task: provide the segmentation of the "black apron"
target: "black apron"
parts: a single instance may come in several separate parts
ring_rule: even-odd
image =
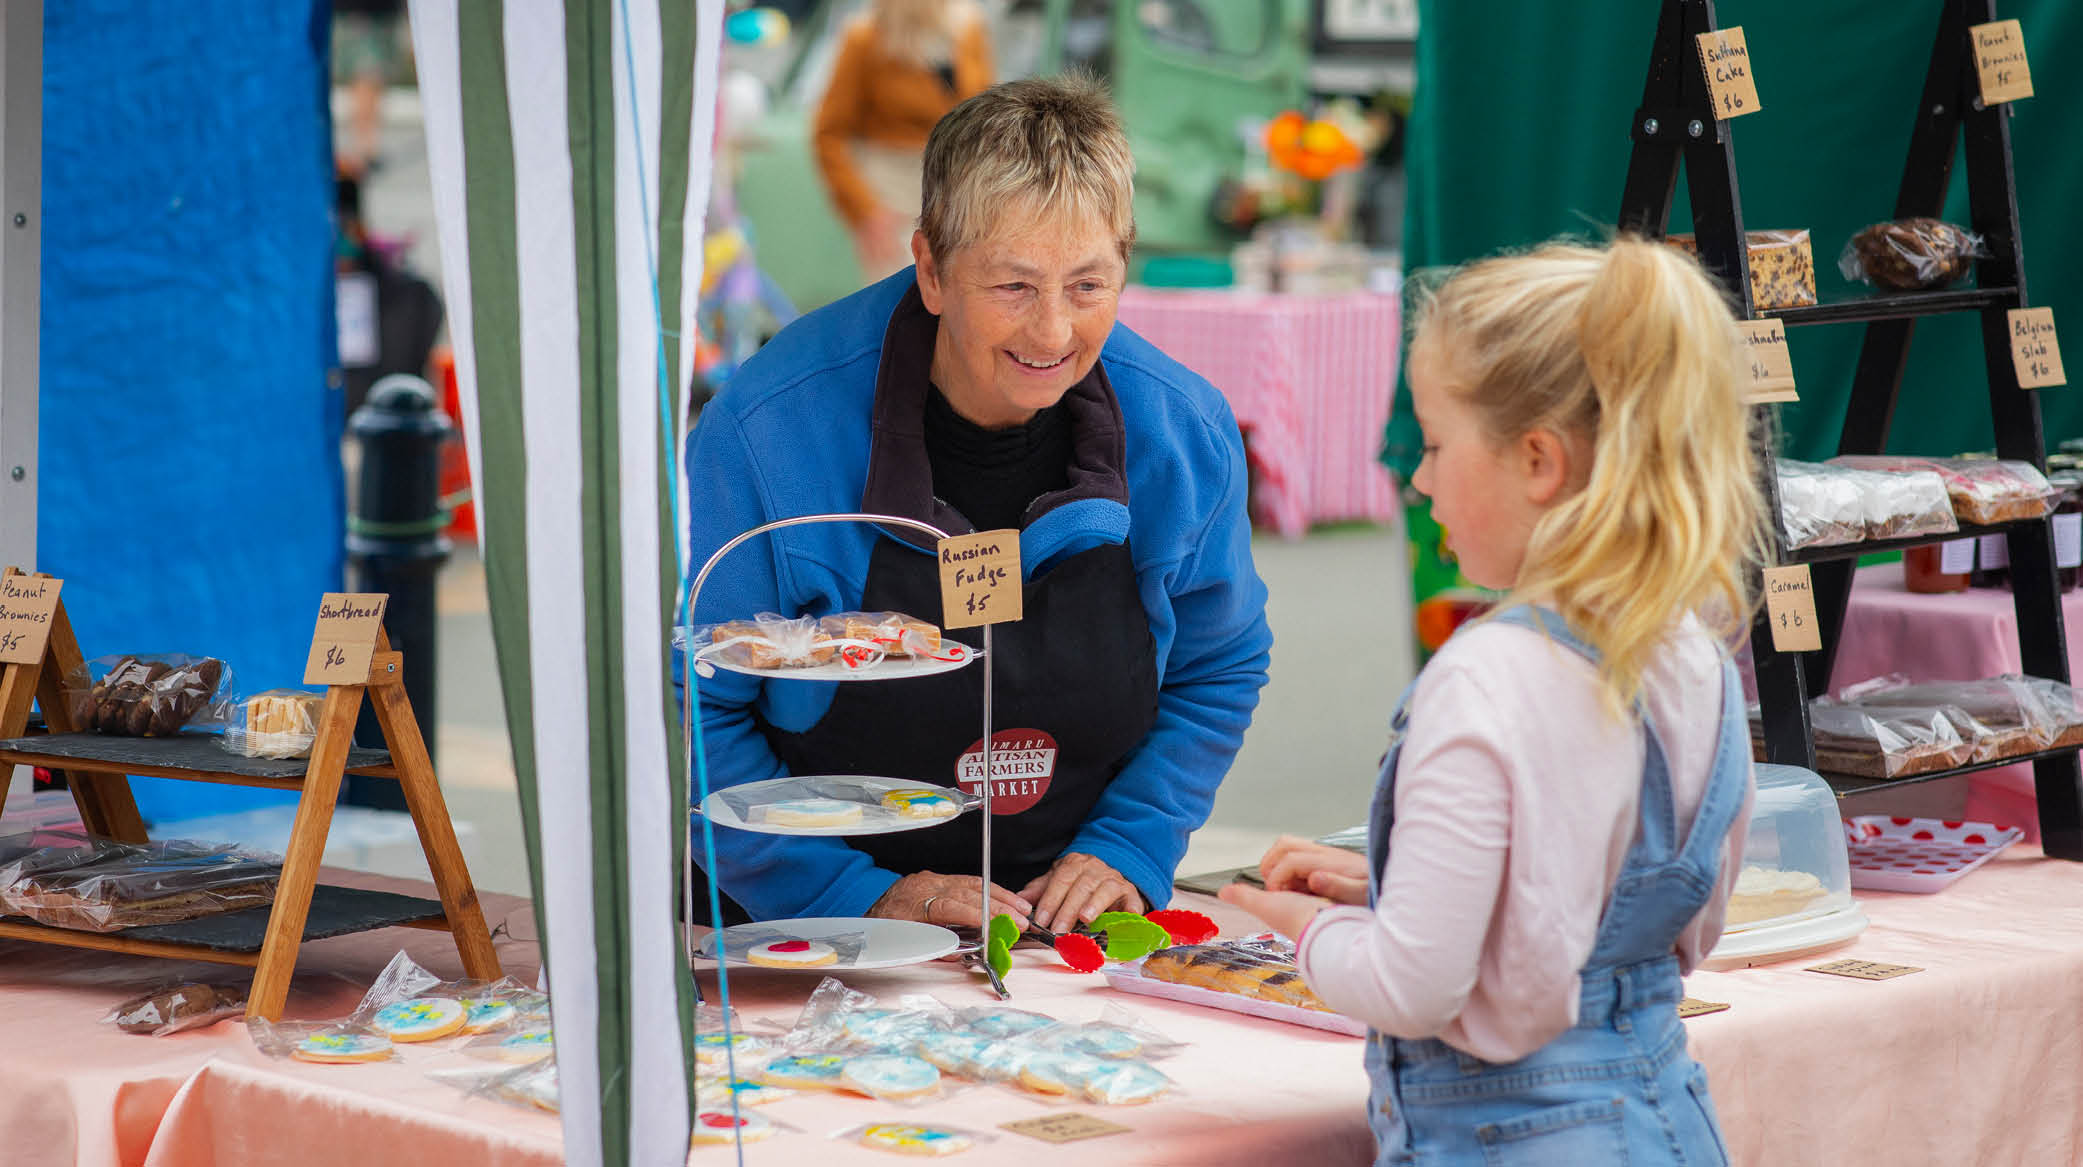
[[[993,880],[1015,891],[1045,872],[1070,844],[1106,787],[1156,723],[1158,688],[1152,639],[1127,545],[1104,545],[1067,558],[1024,585],[1024,620],[994,626]],[[982,664],[924,678],[840,684],[826,716],[803,733],[787,733],[761,723],[768,741],[792,775],[855,774],[910,779],[981,793]],[[935,827],[847,840],[885,868],[900,873],[980,874],[982,812],[972,812]],[[875,547],[863,599],[864,611],[940,612],[938,564],[934,557],[885,537]],[[960,629],[952,637],[980,647],[981,629]]]
[[[1102,545],[1058,559],[1024,583],[1022,621],[993,626],[993,881],[1015,891],[1048,870],[1080,830],[1098,799],[1156,724],[1158,688],[1154,641],[1126,542]],[[803,732],[788,732],[756,719],[768,743],[792,775],[870,775],[980,790],[983,673],[981,662],[951,672],[893,682],[840,682],[825,716]],[[897,306],[886,329],[873,409],[871,454],[861,511],[916,519],[956,535],[973,530],[967,519],[934,494],[922,423],[938,318],[925,311],[915,286]],[[1024,523],[1074,501],[1097,499],[1127,504],[1125,445],[1120,408],[1102,366],[1097,365],[1062,398],[1073,425],[1067,488],[1034,501]],[[925,535],[893,527],[876,538],[860,605],[863,611],[898,611],[934,621],[941,613],[937,559]],[[980,874],[982,816],[979,810],[933,827],[846,840],[896,873]],[[980,648],[981,628],[947,634]],[[725,897],[726,924],[749,918]],[[697,866],[697,903],[707,893]]]

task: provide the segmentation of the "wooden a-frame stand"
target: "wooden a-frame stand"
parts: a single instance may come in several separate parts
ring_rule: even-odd
[[[63,695],[64,678],[83,673],[82,656],[61,602],[53,615],[46,650],[34,665],[0,665],[0,806],[14,765],[40,766],[64,776],[89,833],[122,841],[145,843],[147,834],[128,785],[127,774],[296,791],[299,801],[273,907],[236,915],[266,915],[264,934],[241,938],[221,926],[237,916],[103,933],[48,927],[15,917],[0,918],[0,937],[152,956],[212,961],[255,968],[247,1015],[279,1020],[302,941],[395,924],[452,932],[466,975],[487,981],[501,976],[500,965],[402,680],[402,657],[380,632],[367,683],[329,686],[320,709],[318,731],[307,762],[242,758],[198,738],[134,739],[79,733]],[[393,778],[401,785],[441,902],[319,885],[317,878],[337,796],[346,773]],[[351,738],[365,694],[372,703],[389,751],[354,750]],[[48,734],[24,738],[32,699],[42,711]],[[324,904],[330,923],[312,921],[314,899]]]

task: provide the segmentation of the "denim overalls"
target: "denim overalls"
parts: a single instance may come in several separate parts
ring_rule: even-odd
[[[1524,1059],[1508,1064],[1490,1064],[1433,1039],[1403,1040],[1370,1031],[1364,1057],[1370,1080],[1369,1117],[1377,1142],[1377,1167],[1444,1167],[1461,1164],[1607,1167],[1622,1164],[1726,1164],[1728,1160],[1702,1069],[1686,1054],[1684,1030],[1676,1012],[1682,989],[1673,944],[1715,888],[1725,837],[1748,792],[1750,752],[1738,678],[1724,659],[1722,717],[1713,772],[1688,835],[1676,824],[1666,756],[1643,711],[1646,756],[1636,834],[1603,912],[1593,949],[1581,973],[1578,1023]],[[1370,902],[1377,898],[1394,809],[1393,790],[1407,712],[1408,692],[1392,723],[1394,738],[1375,793],[1369,831]],[[1573,637],[1557,614],[1521,606],[1493,618],[1545,630],[1550,637],[1596,662],[1596,652]]]

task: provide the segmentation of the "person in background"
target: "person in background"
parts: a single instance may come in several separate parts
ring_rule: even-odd
[[[976,928],[999,911],[1061,931],[1109,910],[1164,906],[1189,835],[1205,821],[1259,699],[1272,643],[1250,544],[1244,451],[1231,409],[1211,385],[1115,321],[1134,236],[1131,153],[1116,110],[1094,82],[1073,79],[1006,82],[962,103],[935,127],[924,151],[924,210],[911,247],[918,264],[795,321],[746,361],[705,409],[687,444],[689,562],[700,563],[738,534],[780,518],[847,512],[894,516],[952,533],[1017,529],[1024,617],[993,627],[993,872],[988,904],[980,876],[981,812],[921,830],[841,838],[717,832],[717,888],[753,919],[870,916]],[[980,789],[983,677],[973,668],[881,684],[807,683],[720,671],[698,684],[705,760],[715,790],[790,775],[870,775]],[[910,528],[851,523],[798,525],[765,534],[717,563],[692,614],[696,626],[754,616],[896,611],[935,621],[943,612],[936,541]],[[980,629],[949,634],[976,647]]]
[[[1753,612],[1747,581],[1769,550],[1741,386],[1740,340],[1723,297],[1696,262],[1661,244],[1624,238],[1604,248],[1555,245],[1466,267],[1420,304],[1408,371],[1425,452],[1412,484],[1429,497],[1470,580],[1507,593],[1492,616],[1460,629],[1421,673],[1397,709],[1370,816],[1368,857],[1287,838],[1261,861],[1266,891],[1233,884],[1222,895],[1296,940],[1302,975],[1328,1005],[1372,1026],[1365,1055],[1379,1164],[1727,1164],[1704,1073],[1690,1057],[1677,1011],[1681,980],[1718,941],[1746,830],[1752,775],[1742,689],[1723,643]]]
[[[845,28],[830,81],[813,124],[814,159],[833,203],[849,227],[866,283],[875,281],[911,263],[910,239],[920,211],[921,154],[930,130],[955,104],[988,88],[994,79],[988,32],[982,12],[964,0],[873,0],[869,10]]]
[[[333,76],[348,86],[350,141],[336,148],[337,167],[350,178],[359,179],[377,164],[380,155],[381,99],[385,87],[390,84],[399,55],[399,21],[404,11],[404,0],[332,0],[334,16],[332,34]]]

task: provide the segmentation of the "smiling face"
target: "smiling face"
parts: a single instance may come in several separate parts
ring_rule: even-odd
[[[1451,347],[1434,338],[1423,338],[1411,348],[1408,373],[1415,415],[1424,436],[1424,455],[1411,484],[1427,497],[1465,576],[1474,584],[1495,590],[1510,589],[1517,580],[1533,530],[1553,492],[1530,471],[1523,439],[1498,442],[1486,431],[1452,359]]]
[[[1098,216],[1032,215],[1017,207],[1004,219],[1027,225],[999,230],[937,262],[920,232],[913,237],[920,292],[926,309],[939,317],[932,368],[932,379],[960,415],[979,425],[998,429],[1025,423],[1039,410],[1052,406],[1092,369],[1114,324],[1126,270],[1116,233]]]

